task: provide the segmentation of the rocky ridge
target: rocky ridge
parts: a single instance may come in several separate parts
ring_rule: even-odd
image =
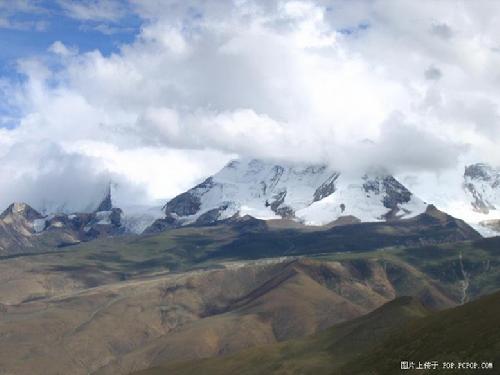
[[[324,165],[295,165],[271,163],[256,159],[241,159],[232,161],[220,171],[189,190],[168,201],[164,207],[165,217],[157,221],[147,231],[157,231],[190,224],[205,225],[236,216],[250,215],[260,219],[292,219],[308,225],[324,225],[345,216],[353,216],[364,222],[413,217],[425,211],[426,204],[413,194],[392,176],[382,171],[374,171],[358,175],[345,175]]]
[[[26,203],[12,203],[0,216],[0,254],[7,255],[29,252],[38,252],[71,245],[101,237],[122,234],[125,230],[121,223],[122,209],[112,207],[111,196],[109,191],[95,212],[87,213],[59,213],[44,216]]]

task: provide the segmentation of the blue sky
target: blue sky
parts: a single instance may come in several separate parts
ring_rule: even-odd
[[[94,50],[98,50],[105,56],[118,51],[121,44],[132,42],[140,30],[141,20],[137,15],[130,11],[128,2],[113,2],[119,5],[123,13],[117,14],[115,19],[112,13],[101,19],[86,18],[84,14],[75,13],[71,7],[80,4],[87,6],[93,2],[77,1],[37,1],[9,0],[4,2],[0,1],[0,80],[11,83],[21,82],[26,78],[18,73],[17,65],[20,60],[33,57],[42,58],[48,53],[48,49],[54,42],[59,41],[68,47],[75,48],[81,53]],[[8,97],[9,93],[3,92],[0,86],[0,127],[12,128],[17,125],[17,121],[21,114],[19,109],[9,103]]]
[[[117,51],[121,44],[131,42],[140,29],[141,19],[132,12],[127,12],[115,20],[91,20],[79,19],[65,9],[57,1],[48,1],[36,2],[36,8],[26,10],[17,6],[15,1],[2,4],[0,0],[0,22],[2,18],[7,19],[8,25],[0,23],[0,76],[15,74],[16,61],[23,58],[42,55],[46,53],[48,48],[56,41],[60,41],[69,47],[77,47],[80,52],[84,52],[97,49],[104,55]],[[124,8],[127,2],[123,2]],[[102,28],[104,32],[98,30]]]

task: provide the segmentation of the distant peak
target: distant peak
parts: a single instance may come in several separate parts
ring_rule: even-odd
[[[107,188],[106,195],[103,199],[99,205],[96,210],[96,212],[103,211],[109,211],[113,209],[111,194],[111,184],[109,184]]]
[[[465,167],[464,177],[468,177],[472,179],[477,179],[489,181],[495,173],[495,168],[488,164],[484,163],[475,163]]]
[[[0,215],[0,219],[3,219],[9,216],[15,216],[22,217],[28,220],[32,220],[44,218],[41,214],[26,203],[22,202],[14,202]]]

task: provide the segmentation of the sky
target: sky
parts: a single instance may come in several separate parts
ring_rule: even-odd
[[[477,161],[500,165],[499,137],[500,71],[500,2],[496,1],[308,0],[0,0],[0,201],[0,207],[21,199],[38,207],[57,205],[68,210],[83,210],[100,194],[108,181],[112,181],[117,201],[145,205],[172,197],[220,169],[227,161],[240,156],[301,163],[326,163],[341,171],[383,167],[392,173],[443,174]]]

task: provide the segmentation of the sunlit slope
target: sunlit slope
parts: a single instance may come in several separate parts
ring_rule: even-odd
[[[498,366],[500,362],[500,293],[496,293],[458,307],[438,312],[431,312],[423,307],[415,298],[402,297],[386,304],[370,314],[330,328],[324,332],[307,338],[254,348],[229,356],[187,362],[167,363],[135,374],[138,375],[161,375],[174,373],[179,375],[202,374],[302,374],[400,374],[401,360],[451,362],[471,361],[482,362],[491,362]],[[453,373],[448,370],[438,370],[431,373]],[[486,373],[497,373],[493,370]]]

